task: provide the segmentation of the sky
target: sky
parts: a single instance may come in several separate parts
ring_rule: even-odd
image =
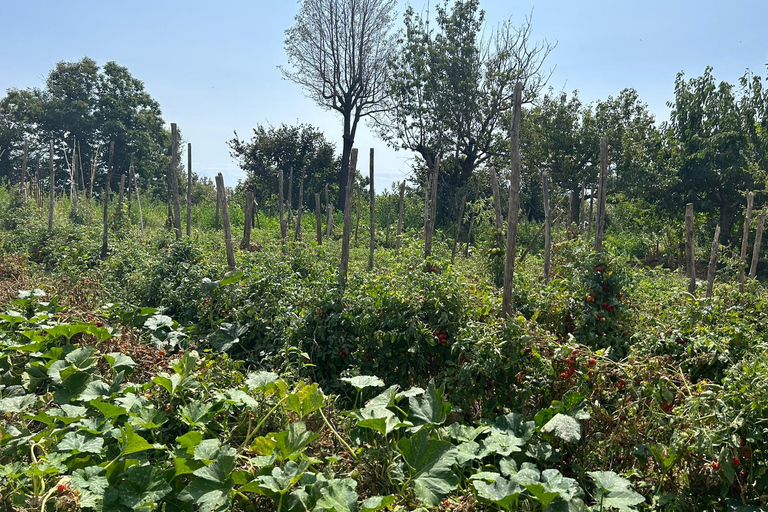
[[[185,140],[193,144],[193,171],[209,178],[221,172],[230,186],[245,176],[231,156],[227,144],[236,131],[241,139],[250,139],[254,126],[306,123],[319,127],[341,152],[341,117],[311,102],[299,86],[283,79],[279,67],[288,65],[283,48],[285,30],[292,26],[300,3],[294,0],[208,1],[143,0],[117,1],[77,0],[73,2],[0,0],[0,11],[5,21],[0,36],[0,95],[10,88],[43,87],[46,74],[60,61],[75,61],[87,56],[102,65],[110,60],[128,68],[133,76],[143,81],[147,92],[160,103],[165,123],[177,122]],[[624,88],[634,88],[660,122],[668,119],[667,102],[673,99],[675,76],[681,71],[688,77],[700,76],[710,65],[717,80],[735,83],[746,69],[765,77],[768,60],[768,41],[765,37],[765,25],[768,14],[768,0],[634,0],[480,0],[489,28],[511,18],[516,25],[531,15],[534,39],[558,44],[544,65],[553,70],[549,83],[556,91],[578,91],[582,101],[589,102],[617,95]],[[367,148],[375,148],[376,188],[379,192],[407,176],[415,155],[387,147],[366,124],[360,124],[355,144],[364,156],[358,167],[367,170]],[[428,0],[410,0],[410,5],[421,12]],[[408,3],[402,0],[398,4],[399,14]]]

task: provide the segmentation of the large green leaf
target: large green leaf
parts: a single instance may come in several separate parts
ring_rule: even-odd
[[[166,481],[160,470],[150,465],[144,465],[142,466],[133,466],[129,468],[122,474],[123,480],[118,487],[118,494],[120,504],[132,510],[138,509],[142,507],[148,507],[150,510],[154,510],[158,502],[172,490]]]
[[[285,408],[298,414],[300,418],[304,418],[309,414],[324,407],[326,402],[325,396],[317,383],[311,384],[302,384],[297,391],[288,395],[285,404]]]
[[[71,476],[72,483],[79,489],[87,489],[98,495],[103,495],[105,488],[109,485],[105,475],[107,471],[103,468],[98,466],[87,466],[87,467],[74,470]]]
[[[395,496],[391,495],[386,496],[375,496],[368,498],[361,503],[360,512],[376,512],[383,509],[388,507],[393,504],[395,500]]]
[[[358,420],[357,427],[366,428],[374,430],[385,436],[389,435],[393,431],[402,427],[412,426],[411,422],[402,422],[393,412],[386,408],[382,407],[366,407],[366,408],[353,412],[353,416]]]
[[[451,409],[451,405],[444,400],[444,391],[442,387],[436,388],[433,381],[430,381],[429,385],[424,395],[420,397],[409,397],[409,419],[415,426],[428,425],[439,425],[444,423]]]
[[[338,380],[346,382],[354,387],[359,391],[368,387],[384,387],[385,383],[379,378],[375,376],[361,375],[360,376],[350,377],[343,377]]]
[[[613,508],[617,509],[621,512],[631,512],[637,510],[636,506],[646,501],[643,496],[631,489],[631,482],[611,471],[595,471],[588,473],[597,486],[595,494],[595,498],[599,506],[606,510]]]
[[[452,466],[456,459],[456,449],[449,442],[445,441],[430,439],[428,429],[421,429],[414,436],[402,438],[397,445],[409,469],[413,481],[415,496],[427,506],[437,506],[441,498],[455,488],[459,479],[452,473]]]
[[[517,503],[519,496],[523,491],[523,488],[518,484],[514,478],[509,479],[499,476],[493,482],[489,483],[479,480],[473,480],[473,485],[477,494],[480,499],[496,505],[506,510],[512,510],[512,506]]]
[[[570,443],[577,443],[581,438],[581,425],[578,420],[565,414],[557,413],[554,417],[547,422],[542,428],[542,432],[551,433],[563,440]]]
[[[22,396],[17,396],[5,398],[0,398],[0,413],[5,413],[16,414],[24,411],[32,407],[36,402],[37,397],[34,395],[20,395]]]
[[[225,508],[228,504],[234,492],[234,482],[231,475],[235,465],[235,450],[224,450],[213,463],[195,470],[193,473],[197,478],[191,481],[189,485],[183,489],[179,496],[179,500],[197,505],[200,512],[209,512]]]
[[[147,450],[165,448],[161,445],[154,445],[147,442],[143,437],[138,434],[136,434],[133,428],[130,424],[126,424],[124,428],[121,429],[121,435],[122,451],[123,455],[127,455]]]
[[[504,433],[496,431],[491,434],[480,442],[481,449],[479,453],[479,458],[483,458],[492,455],[508,456],[512,453],[521,452],[525,442],[523,439],[511,434]]]
[[[288,430],[277,433],[271,433],[267,436],[256,438],[250,448],[263,456],[274,455],[283,460],[289,459],[294,460],[304,451],[308,444],[319,437],[319,435],[307,430],[304,422],[296,422],[289,425]]]
[[[96,437],[91,435],[82,434],[79,432],[68,432],[56,447],[57,451],[66,452],[71,452],[72,454],[85,453],[100,454],[104,445],[104,439],[100,437]]]
[[[334,479],[323,482],[320,491],[321,495],[318,499],[312,512],[357,512],[357,502],[358,496],[355,490],[357,482],[348,477],[344,479]]]
[[[203,402],[196,400],[182,406],[179,409],[180,416],[185,423],[193,427],[205,427],[214,418],[215,414],[213,410],[214,404],[210,402]]]

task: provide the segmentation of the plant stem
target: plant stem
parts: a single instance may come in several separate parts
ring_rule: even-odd
[[[346,441],[342,438],[333,425],[332,425],[323,412],[322,409],[318,409],[319,412],[326,424],[332,432],[340,442],[346,449],[353,459],[357,459],[357,457],[353,450]]]

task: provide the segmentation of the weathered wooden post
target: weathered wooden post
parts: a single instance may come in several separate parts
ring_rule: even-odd
[[[693,203],[687,203],[685,216],[686,232],[686,260],[687,274],[689,279],[688,292],[694,295],[696,288],[696,277],[694,243],[694,212]]]
[[[512,296],[517,232],[518,224],[521,165],[520,147],[519,146],[522,96],[522,83],[518,81],[515,85],[511,134],[511,156],[512,170],[510,179],[508,222],[506,246],[502,314],[505,318],[512,314]]]
[[[580,186],[581,190],[581,194],[579,208],[579,235],[583,235],[585,226],[585,206],[586,188],[585,184],[581,183]]]
[[[221,204],[219,196],[217,192],[216,199],[216,204],[215,215],[214,224],[215,230],[219,230],[220,228],[220,216]]]
[[[171,165],[169,171],[169,180],[171,191],[171,197],[173,205],[173,225],[177,240],[181,239],[182,234],[180,212],[179,188],[177,171],[178,165],[178,132],[176,123],[171,123],[172,140],[171,155]]]
[[[452,264],[454,261],[460,235],[461,227],[463,219],[464,210],[466,205],[466,194],[462,198],[461,203],[459,209],[456,232],[454,242],[452,247],[451,260]]]
[[[350,158],[350,164],[345,193],[345,201],[342,242],[342,248],[339,272],[339,285],[342,293],[346,286],[349,261],[349,250],[352,227],[352,194],[358,156],[358,152],[357,148],[352,148]]]
[[[566,226],[567,224],[566,233],[570,234],[572,226],[573,220],[573,215],[572,211],[573,207],[573,190],[568,191],[568,208]]]
[[[496,229],[499,233],[503,232],[504,227],[503,222],[500,193],[499,189],[498,180],[495,168],[491,167],[490,169],[494,208],[495,218],[495,225]]]
[[[300,241],[302,237],[302,226],[303,204],[303,195],[305,175],[306,171],[306,167],[303,167],[300,177],[299,190],[298,204],[297,213],[297,220],[295,236],[295,241]]]
[[[322,245],[322,221],[321,202],[319,193],[315,193],[315,206],[316,228],[316,238],[318,245]]]
[[[745,271],[746,255],[748,248],[748,243],[750,227],[751,225],[754,194],[750,191],[747,195],[747,206],[742,239],[740,256],[739,287],[739,292],[743,293],[744,289]]]
[[[404,213],[404,205],[405,185],[405,181],[402,181],[400,186],[399,201],[398,220],[396,236],[396,251],[399,251],[401,245],[402,239],[402,233]]]
[[[49,154],[50,176],[49,192],[50,190],[49,206],[48,233],[52,233],[53,227],[53,222],[55,199],[55,181],[54,158],[54,152],[53,141],[49,141]]]
[[[370,241],[368,265],[368,269],[372,270],[374,266],[375,234],[375,198],[374,175],[374,148],[370,148],[369,157],[369,167],[370,185],[369,189],[370,199]]]
[[[88,194],[88,202],[92,201],[93,195],[93,191],[95,180],[96,173],[98,168],[99,160],[99,154],[101,150],[101,144],[99,144],[92,158],[90,168],[90,180]]]
[[[294,167],[292,165],[289,172],[287,204],[288,210],[287,222],[290,227],[293,220],[293,212],[292,205],[293,207],[292,198],[292,191],[294,171]]]
[[[72,210],[74,214],[78,214],[79,207],[77,183],[77,176],[78,172],[77,167],[77,152],[76,150],[77,146],[76,139],[73,145],[71,163],[70,190],[70,195],[72,202]]]
[[[191,218],[192,196],[192,147],[191,143],[188,143],[187,148],[187,167],[186,214],[186,236],[191,237]],[[250,223],[249,219],[247,216],[245,222]]]
[[[252,191],[249,189],[246,193],[246,201],[244,221],[244,232],[240,247],[246,250],[250,250],[250,241],[252,225],[251,219],[253,214],[254,196]]]
[[[762,212],[758,217],[758,222],[755,240],[754,242],[752,259],[749,276],[753,280],[756,276],[757,268],[759,259],[763,233],[764,229],[766,215]]]
[[[225,240],[225,246],[228,266],[229,270],[234,270],[236,266],[232,241],[232,234],[228,210],[226,191],[222,173],[218,173],[216,177],[217,195],[221,209],[221,218],[224,230]]]
[[[592,231],[594,220],[594,195],[595,189],[593,185],[591,185],[590,188],[589,214],[588,219],[588,224],[587,239],[589,240],[592,235]]]
[[[358,244],[358,239],[359,227],[361,215],[361,207],[360,186],[355,182],[355,190],[354,194],[355,198],[354,201],[356,208],[356,218],[354,232],[354,239],[356,248]]]
[[[432,181],[429,192],[428,211],[428,215],[426,220],[425,241],[425,259],[430,257],[432,253],[432,247],[433,237],[436,220],[436,210],[437,190],[439,171],[441,160],[438,155],[435,159],[435,165],[431,175]]]
[[[86,189],[84,179],[84,168],[82,162],[82,158],[80,145],[78,140],[77,145],[77,155],[78,165],[80,184],[80,189],[85,193]]]
[[[606,198],[607,172],[608,168],[608,158],[607,137],[602,137],[600,141],[600,178],[598,192],[598,201],[597,216],[595,229],[596,237],[595,235],[594,251],[598,253],[602,251],[602,245],[604,233]]]
[[[329,199],[329,193],[328,184],[326,183],[324,191],[325,193],[326,215],[326,237],[330,237],[333,229],[333,206]]]
[[[284,174],[283,169],[279,169],[279,177],[278,175],[279,183],[279,217],[281,233],[281,238],[283,247],[283,251],[285,251],[285,247],[287,234],[287,222],[285,218],[284,203]]]
[[[711,299],[713,292],[713,288],[716,269],[720,234],[720,227],[719,224],[716,228],[713,240],[709,262],[707,277],[707,286],[706,297]]]
[[[391,194],[386,194],[386,213],[387,213],[386,217],[385,240],[385,246],[389,247],[390,240],[391,220]]]
[[[23,155],[21,175],[20,188],[20,192],[22,203],[26,205],[27,201],[27,197],[26,178],[27,174],[28,154],[28,142],[25,140],[23,148]]]
[[[138,185],[135,173],[134,164],[135,152],[131,152],[129,171],[130,179],[132,183],[136,193],[139,220],[140,231],[143,235],[144,232],[143,219],[139,188]]]
[[[103,235],[101,252],[100,256],[103,261],[108,257],[108,234],[109,228],[108,209],[111,190],[111,180],[113,173],[114,141],[110,142],[109,150],[108,167],[106,180],[104,185],[103,210]]]
[[[542,188],[543,196],[544,214],[545,218],[544,223],[545,230],[544,231],[544,280],[545,284],[549,282],[551,250],[551,221],[550,212],[548,172],[545,169],[542,173]]]

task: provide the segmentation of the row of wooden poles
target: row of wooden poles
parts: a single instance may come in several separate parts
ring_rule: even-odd
[[[694,204],[689,202],[686,206],[685,222],[686,228],[686,268],[689,281],[688,292],[694,294],[697,288],[695,264],[694,243]],[[742,240],[739,256],[739,292],[744,293],[746,260],[751,229],[754,194],[750,190],[747,194],[747,206],[743,229]],[[707,274],[707,283],[706,298],[712,298],[721,230],[719,224],[715,230],[710,255]],[[749,279],[755,279],[756,277],[766,215],[761,213],[758,218],[749,273]]]

